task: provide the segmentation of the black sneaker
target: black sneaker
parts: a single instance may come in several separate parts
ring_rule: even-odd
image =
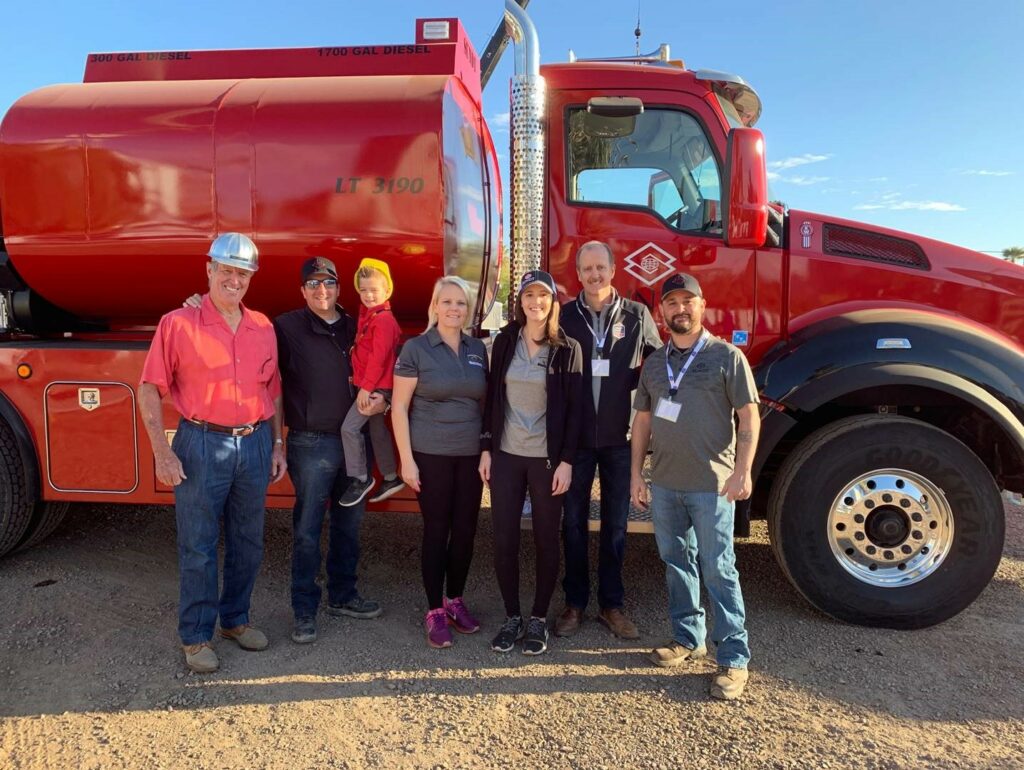
[[[345,603],[329,603],[325,609],[325,613],[335,616],[346,616],[361,619],[370,619],[375,618],[381,615],[383,610],[380,604],[376,601],[364,599],[358,595]]]
[[[306,644],[314,642],[317,638],[317,631],[315,619],[311,617],[295,618],[293,631],[291,637],[293,641],[298,644]]]
[[[524,624],[521,616],[516,615],[507,617],[496,636],[492,639],[491,646],[492,650],[502,653],[508,653],[514,648],[516,641],[522,638],[524,633]]]
[[[390,480],[384,479],[381,484],[375,495],[369,499],[369,502],[374,503],[382,501],[392,496],[405,488],[406,484],[397,476]]]
[[[349,486],[338,501],[338,504],[343,507],[350,507],[356,505],[363,500],[373,487],[375,482],[373,478],[369,478],[365,481],[353,478],[350,482]]]
[[[548,631],[545,618],[530,617],[526,627],[522,652],[526,655],[539,655],[547,651]]]

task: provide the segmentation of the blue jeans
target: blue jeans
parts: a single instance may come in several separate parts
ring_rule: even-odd
[[[270,426],[265,424],[248,437],[237,437],[211,432],[182,419],[172,443],[172,449],[181,461],[186,478],[174,489],[180,581],[179,635],[183,644],[190,645],[211,640],[218,617],[222,628],[229,629],[248,623],[251,592],[262,561],[266,489],[269,481],[272,443]],[[218,568],[217,551],[221,518],[224,525],[225,554],[223,568],[223,585],[218,602]]]
[[[700,580],[702,574],[715,619],[712,639],[717,648],[717,663],[724,666],[745,668],[750,658],[745,621],[745,611],[733,549],[734,505],[714,492],[682,492],[652,485],[651,510],[660,557],[665,562],[672,633],[674,639],[690,649],[704,645],[706,635],[705,614],[700,605]]]
[[[295,490],[295,504],[293,510],[293,540],[291,598],[295,618],[311,618],[316,616],[322,595],[321,587],[316,582],[321,563],[321,536],[325,512],[330,509],[329,540],[326,568],[328,601],[335,604],[344,604],[357,596],[356,569],[360,553],[359,531],[365,508],[365,501],[350,507],[340,507],[337,502],[348,483],[341,436],[335,433],[289,431],[287,439],[288,470]]]
[[[564,502],[563,532],[565,563],[563,586],[567,605],[584,610],[589,600],[590,582],[588,558],[589,536],[588,526],[592,486],[596,467],[600,476],[600,529],[598,575],[598,602],[601,609],[615,609],[623,607],[624,593],[622,578],[630,494],[630,446],[626,445],[593,449],[579,449],[574,458],[571,484]]]

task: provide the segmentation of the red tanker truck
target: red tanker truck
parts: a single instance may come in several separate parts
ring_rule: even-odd
[[[542,265],[554,275],[565,298],[577,291],[572,256],[584,240],[604,239],[616,253],[616,289],[657,309],[657,285],[678,269],[696,274],[711,300],[706,322],[714,332],[741,348],[754,366],[763,406],[754,498],[737,516],[741,535],[752,517],[767,518],[773,548],[786,576],[814,606],[847,622],[899,628],[923,627],[947,619],[967,606],[991,579],[1002,552],[1005,519],[999,489],[1024,490],[1024,269],[941,242],[769,203],[758,94],[737,75],[686,68],[663,48],[649,56],[539,66],[535,33],[523,9],[507,0],[505,33],[516,43],[517,71],[511,87],[511,273]],[[136,406],[136,384],[155,321],[204,284],[204,252],[216,232],[248,233],[261,248],[261,269],[246,299],[270,315],[298,306],[297,266],[310,255],[326,255],[347,273],[366,255],[394,265],[396,313],[411,333],[419,330],[434,278],[456,272],[478,289],[478,321],[494,302],[502,258],[502,200],[496,150],[481,112],[481,82],[488,76],[457,19],[417,20],[414,44],[267,50],[137,52],[89,55],[82,84],[51,86],[26,95],[11,107],[0,128],[0,553],[30,546],[52,532],[70,502],[171,504],[172,492],[158,482]],[[292,492],[286,481],[269,489],[268,505],[288,506]],[[413,498],[388,502],[413,511]],[[177,420],[165,406],[168,433]]]

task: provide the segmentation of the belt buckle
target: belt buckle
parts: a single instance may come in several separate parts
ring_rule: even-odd
[[[232,437],[245,437],[252,434],[255,429],[255,425],[246,425],[241,427],[235,428],[232,431]]]

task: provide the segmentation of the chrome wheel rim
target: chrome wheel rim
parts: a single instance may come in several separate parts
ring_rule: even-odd
[[[828,539],[833,555],[844,570],[862,582],[878,587],[901,587],[924,580],[938,569],[950,551],[954,537],[954,517],[948,501],[941,489],[922,476],[904,469],[880,469],[858,476],[845,486],[832,503],[828,519]]]

